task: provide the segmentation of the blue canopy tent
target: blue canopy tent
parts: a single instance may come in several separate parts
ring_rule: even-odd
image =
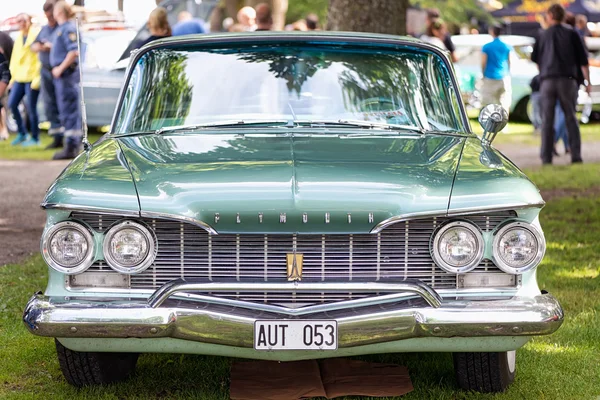
[[[536,37],[540,28],[537,18],[542,18],[548,7],[548,1],[526,0],[517,0],[508,4],[501,9],[490,13],[494,17],[503,20],[506,24],[508,33]],[[562,0],[557,2],[564,6],[567,11],[576,14],[585,14],[590,22],[600,22],[600,0]]]

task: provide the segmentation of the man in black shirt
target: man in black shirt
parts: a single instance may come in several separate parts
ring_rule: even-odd
[[[586,88],[589,94],[591,87],[589,83],[589,68],[586,50],[580,37],[572,28],[562,23],[565,17],[565,9],[556,3],[549,8],[545,18],[549,28],[541,34],[534,47],[532,59],[539,66],[541,84],[540,88],[542,125],[542,139],[541,156],[543,164],[551,164],[553,155],[555,106],[558,99],[565,115],[566,124],[573,163],[582,162],[580,132],[576,115],[576,107],[579,85],[586,82]]]

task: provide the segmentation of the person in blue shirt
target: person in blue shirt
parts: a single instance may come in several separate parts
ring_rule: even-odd
[[[178,15],[178,22],[173,26],[172,31],[172,36],[177,36],[193,34],[202,34],[206,33],[202,21],[198,19],[194,19],[191,13],[187,11],[181,11]]]
[[[74,159],[80,151],[83,133],[82,126],[79,83],[80,79],[78,60],[78,53],[77,32],[75,22],[71,19],[75,16],[69,5],[64,1],[58,1],[54,6],[53,14],[58,24],[54,36],[49,57],[55,88],[60,120],[65,129],[64,134],[65,141],[63,150],[54,154],[53,159]]]
[[[500,38],[501,28],[498,26],[493,26],[490,30],[493,40],[482,47],[482,59],[483,79],[481,91],[482,105],[483,107],[489,104],[501,104],[507,112],[510,109],[511,101],[510,55],[512,47],[503,42]]]
[[[39,59],[41,63],[41,86],[45,113],[47,118],[50,123],[50,127],[48,134],[52,136],[54,140],[46,149],[58,148],[62,147],[64,129],[60,122],[53,75],[52,77],[52,67],[50,63],[50,52],[55,32],[58,26],[53,14],[54,5],[52,1],[48,1],[44,4],[43,9],[47,19],[48,24],[43,27],[31,47],[33,51],[38,53]]]

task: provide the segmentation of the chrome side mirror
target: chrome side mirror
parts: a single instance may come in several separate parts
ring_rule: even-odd
[[[501,159],[493,150],[486,146],[480,154],[480,160],[481,164],[489,168],[493,169],[502,168],[503,164]]]
[[[496,136],[508,123],[508,113],[502,106],[495,104],[491,104],[484,107],[481,111],[478,119],[483,129],[482,141],[483,145],[488,146],[492,143]]]

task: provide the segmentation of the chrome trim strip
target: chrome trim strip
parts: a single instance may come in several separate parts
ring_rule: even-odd
[[[319,312],[326,312],[350,308],[383,304],[396,301],[420,297],[416,294],[411,292],[402,292],[358,299],[312,305],[296,308],[287,307],[221,297],[188,293],[178,293],[171,295],[170,299],[193,301],[241,308],[260,311],[276,312],[281,314],[296,315],[304,315]],[[461,298],[495,299],[502,298],[511,298],[517,295],[520,284],[515,287],[495,287],[475,288],[441,289],[436,291],[444,303],[444,299],[451,300]],[[93,288],[83,288],[71,287],[69,276],[66,276],[65,284],[68,291],[72,293],[74,297],[82,298],[103,297],[115,301],[120,300],[111,296],[117,295],[146,300],[155,292],[149,289],[126,289],[97,287]]]
[[[119,298],[111,298],[110,295],[122,296],[136,298],[147,298],[153,294],[156,290],[148,289],[123,289],[115,288],[83,287],[70,286],[69,281],[69,276],[65,274],[65,288],[70,292],[73,297],[97,297],[98,295],[115,300]],[[485,287],[477,288],[437,289],[436,292],[443,298],[482,297],[489,297],[493,298],[502,297],[512,297],[516,295],[520,285],[508,287]],[[517,275],[518,279],[522,276]]]
[[[82,212],[87,213],[94,213],[108,215],[116,215],[123,216],[140,217],[139,211],[126,210],[112,209],[99,207],[75,205],[62,203],[44,203],[39,204],[42,209],[54,209],[72,211]]]
[[[122,299],[118,301],[73,299],[66,301],[64,297],[48,297],[37,293],[29,301],[23,315],[23,320],[30,333],[40,336],[66,338],[151,338],[168,337],[200,342],[247,348],[253,348],[253,325],[256,320],[281,319],[286,316],[259,310],[251,311],[205,305],[152,308],[146,302]],[[423,307],[408,307],[401,305],[367,309],[361,313],[355,309],[332,313],[325,316],[338,322],[340,347],[347,348],[369,344],[389,342],[418,337],[467,337],[498,336],[513,337],[551,334],[559,328],[564,318],[563,310],[557,300],[549,294],[542,294],[531,298],[517,297],[501,300],[471,301],[461,300],[444,303],[441,308]],[[323,313],[298,317],[305,320],[323,318]]]
[[[167,283],[153,293],[148,300],[148,305],[153,308],[157,308],[172,295],[180,293],[197,291],[208,292],[220,292],[224,291],[231,292],[397,292],[406,292],[421,296],[431,307],[438,308],[442,305],[442,299],[436,291],[419,281],[405,281],[401,283],[326,283],[283,282],[275,283],[248,283],[242,282],[220,283],[213,282],[205,283],[189,282],[183,279],[177,279]],[[247,302],[255,307],[257,303]]]
[[[470,214],[479,214],[483,213],[500,211],[517,210],[529,208],[542,208],[546,204],[545,201],[542,201],[537,203],[517,203],[505,205],[496,205],[472,208],[460,208],[456,209],[448,210],[447,216],[456,216]]]
[[[402,214],[397,216],[391,217],[378,223],[369,233],[378,233],[387,227],[396,223],[419,218],[432,217],[450,217],[474,214],[478,214],[491,212],[516,210],[530,208],[540,208],[544,207],[545,203],[544,201],[537,203],[520,203],[480,207],[451,209],[445,210],[438,210],[423,212]]]
[[[157,212],[141,211],[140,214],[141,217],[161,219],[165,219],[185,222],[190,223],[199,227],[205,230],[212,235],[218,235],[218,233],[213,227],[206,223],[202,221],[189,217],[172,214]]]
[[[372,234],[379,233],[387,227],[394,224],[408,220],[412,219],[428,217],[442,217],[446,216],[448,210],[437,210],[433,211],[421,212],[403,214],[389,218],[378,223],[370,232]]]

